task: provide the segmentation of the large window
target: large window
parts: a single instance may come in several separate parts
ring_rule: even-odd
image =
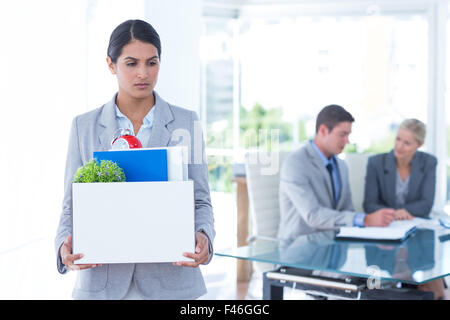
[[[310,138],[314,135],[314,121],[319,110],[327,104],[338,104],[343,106],[353,114],[356,120],[351,137],[353,148],[360,152],[368,151],[373,152],[389,151],[392,147],[396,125],[405,118],[416,117],[426,122],[427,114],[427,25],[425,17],[417,15],[385,16],[350,16],[302,17],[267,21],[263,20],[251,20],[246,23],[240,38],[240,45],[242,73],[242,105],[249,110],[258,104],[268,109],[279,109],[283,111],[283,121],[291,123],[295,132],[291,135],[295,142]]]
[[[204,35],[201,42],[203,96],[202,117],[206,131],[206,141],[210,178],[210,189],[231,192],[231,164],[233,160],[234,128],[234,97],[236,86],[234,68],[236,62],[233,58],[234,19],[218,18],[216,19],[205,19]]]
[[[231,175],[230,166],[232,162],[242,162],[245,151],[259,147],[270,148],[259,130],[277,129],[278,149],[290,151],[314,136],[316,114],[326,105],[339,104],[351,112],[356,120],[350,140],[345,152],[386,152],[392,149],[398,124],[405,118],[416,118],[428,123],[429,31],[427,11],[384,12],[379,10],[345,13],[344,9],[337,13],[317,12],[313,14],[272,14],[269,9],[263,14],[251,15],[251,8],[241,12],[246,13],[230,19],[209,17],[205,18],[206,34],[202,43],[204,114],[206,121],[207,148],[210,155],[210,171],[213,183],[212,188],[221,191],[229,191]]]

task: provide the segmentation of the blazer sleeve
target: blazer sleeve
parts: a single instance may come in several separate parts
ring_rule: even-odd
[[[63,206],[55,240],[55,247],[57,262],[57,268],[60,273],[63,274],[67,272],[66,268],[62,263],[59,251],[67,236],[72,234],[72,185],[73,177],[77,169],[82,166],[82,161],[79,146],[77,118],[73,119],[71,128],[66,161],[64,184],[64,191]]]
[[[188,167],[188,177],[194,181],[195,213],[195,231],[198,232],[203,231],[207,236],[209,240],[209,248],[210,256],[207,264],[211,261],[214,252],[213,247],[213,243],[215,235],[213,211],[211,203],[209,184],[209,175],[205,149],[205,144],[198,115],[194,112],[192,112],[191,131],[191,152],[190,161]]]
[[[320,204],[316,194],[312,187],[309,178],[310,173],[300,166],[296,158],[291,157],[286,159],[283,165],[280,178],[280,187],[282,191],[292,204],[297,212],[310,228],[329,230],[330,229],[336,229],[343,226],[353,226],[353,220],[356,213],[352,211],[346,210],[340,211],[331,209]]]
[[[380,203],[381,192],[380,188],[380,180],[377,173],[376,166],[374,163],[374,158],[370,157],[367,164],[365,182],[364,197],[363,206],[365,213],[372,213],[378,210],[386,207],[386,205]]]
[[[435,193],[436,179],[436,175],[437,159],[434,157],[430,157],[429,165],[425,165],[425,171],[424,178],[421,184],[420,192],[417,196],[417,200],[409,203],[405,204],[404,208],[410,213],[414,216],[421,217],[428,216],[432,209],[434,201]]]

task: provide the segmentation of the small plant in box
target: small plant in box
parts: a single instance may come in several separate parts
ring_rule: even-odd
[[[107,160],[103,160],[99,163],[94,159],[89,161],[83,166],[79,168],[75,174],[73,183],[88,183],[101,182],[105,183],[110,182],[125,182],[126,178],[123,170],[114,162]]]

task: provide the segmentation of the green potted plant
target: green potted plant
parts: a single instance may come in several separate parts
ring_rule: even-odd
[[[105,183],[110,182],[125,182],[126,178],[123,170],[114,162],[107,160],[102,160],[99,165],[96,159],[92,159],[83,166],[79,168],[75,174],[73,183],[90,183],[101,182]]]

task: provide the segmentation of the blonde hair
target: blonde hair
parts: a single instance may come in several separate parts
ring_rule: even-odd
[[[419,145],[423,144],[425,139],[426,133],[426,127],[424,123],[417,119],[406,119],[400,124],[399,129],[405,129],[411,132],[418,143]]]

